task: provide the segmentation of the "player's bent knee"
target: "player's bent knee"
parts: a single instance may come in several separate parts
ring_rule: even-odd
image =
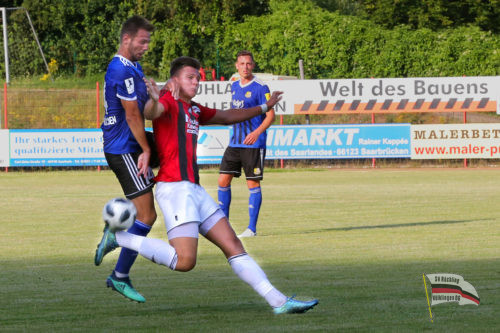
[[[230,257],[231,256],[237,255],[242,253],[245,252],[244,246],[243,245],[240,239],[236,237],[236,234],[234,237],[227,241],[225,245],[226,249],[224,252]]]
[[[222,187],[226,187],[231,185],[232,177],[233,179],[232,175],[226,174],[220,174],[219,177],[218,181],[218,185]]]
[[[176,271],[183,272],[188,272],[192,270],[195,266],[195,263],[190,264],[192,263],[181,264],[178,262],[175,268]]]
[[[138,210],[138,212],[136,218],[140,221],[146,224],[151,225],[155,222],[157,218],[157,214],[154,208],[152,209],[142,210]]]
[[[156,220],[157,218],[157,215],[155,211],[153,211],[153,213],[149,215],[149,218],[148,219],[152,225]]]
[[[177,266],[176,264],[175,269],[177,271],[183,272],[187,272],[193,269],[196,265],[196,256],[188,255],[180,255],[178,254]]]
[[[151,214],[140,215],[138,214],[136,218],[140,221],[148,225],[152,226],[156,220],[157,218],[157,214],[155,213]]]

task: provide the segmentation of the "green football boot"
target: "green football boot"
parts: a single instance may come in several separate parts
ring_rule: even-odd
[[[124,296],[129,299],[143,304],[146,300],[140,293],[135,290],[129,278],[129,277],[124,278],[120,278],[116,277],[114,270],[113,273],[108,277],[106,281],[107,287],[111,287],[111,288]]]
[[[104,256],[119,246],[116,240],[115,232],[110,231],[107,223],[103,231],[103,235],[101,241],[98,245],[96,251],[94,261],[95,265],[97,266],[101,264]]]

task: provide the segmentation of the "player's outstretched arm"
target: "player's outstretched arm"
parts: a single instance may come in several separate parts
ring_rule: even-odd
[[[149,96],[150,97],[147,102],[144,108],[144,115],[146,119],[152,120],[157,118],[163,113],[164,109],[163,104],[159,103],[159,97],[160,91],[155,81],[152,79],[143,78],[146,84]]]
[[[276,103],[280,101],[282,97],[283,92],[279,91],[272,92],[272,94],[270,99],[264,104],[257,106],[245,109],[230,109],[226,111],[217,110],[215,115],[206,123],[209,124],[220,124],[227,125],[236,123],[241,122],[254,117],[260,114],[263,114],[272,109]]]

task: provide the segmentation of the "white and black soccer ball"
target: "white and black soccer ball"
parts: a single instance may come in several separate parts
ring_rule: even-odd
[[[133,224],[136,218],[137,212],[135,205],[129,200],[122,198],[114,198],[106,203],[103,209],[103,218],[104,222],[108,225],[111,231],[115,231],[124,230],[130,228]]]

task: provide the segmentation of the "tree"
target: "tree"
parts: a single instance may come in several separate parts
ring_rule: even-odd
[[[406,24],[414,29],[423,28],[428,28],[435,30],[472,24],[477,26],[486,31],[491,31],[497,34],[500,30],[500,1],[498,0],[366,0],[360,2],[360,8],[359,15],[387,28],[393,28],[399,25]]]
[[[216,68],[219,75],[230,76],[234,71],[234,57],[239,50],[248,49],[253,52],[257,62],[257,71],[265,71],[285,75],[298,75],[298,59],[304,59],[307,78],[335,78],[385,76],[401,77],[419,75],[498,75],[500,62],[498,29],[500,0],[301,0],[213,0],[78,0],[21,0],[5,2],[10,6],[21,6],[29,10],[47,60],[55,59],[60,73],[84,75],[102,73],[119,46],[119,31],[123,22],[134,14],[142,15],[152,21],[156,28],[151,40],[150,49],[141,62],[146,75],[162,80],[167,79],[170,62],[181,54],[198,58],[204,67]],[[14,73],[20,75],[42,74],[45,70],[29,32],[24,13],[15,11],[9,18],[9,38],[16,53],[16,61],[27,69]]]
[[[151,1],[139,1],[138,7],[140,14],[152,19],[158,29],[152,36],[152,48],[153,52],[149,52],[144,59],[144,65],[153,75],[159,75],[162,79],[166,78],[171,61],[181,55],[188,55],[200,59],[205,67],[218,68],[221,60],[218,56],[221,36],[228,26],[238,23],[248,17],[262,15],[269,11],[268,0],[252,0],[248,1],[228,0],[205,1],[201,0],[170,0],[166,1],[155,0]]]
[[[274,0],[270,2],[271,14],[255,17],[249,17],[242,23],[227,28],[223,40],[223,56],[231,66],[234,61],[232,54],[239,49],[246,48],[253,51],[260,70],[277,74],[298,76],[298,59],[304,59],[306,78],[347,78],[390,77],[476,75],[498,75],[500,59],[500,39],[491,33],[482,31],[476,27],[464,27],[436,32],[426,28],[414,30],[407,26],[399,26],[391,30],[383,28],[375,23],[355,17],[325,11],[309,2],[295,0],[285,1]]]

